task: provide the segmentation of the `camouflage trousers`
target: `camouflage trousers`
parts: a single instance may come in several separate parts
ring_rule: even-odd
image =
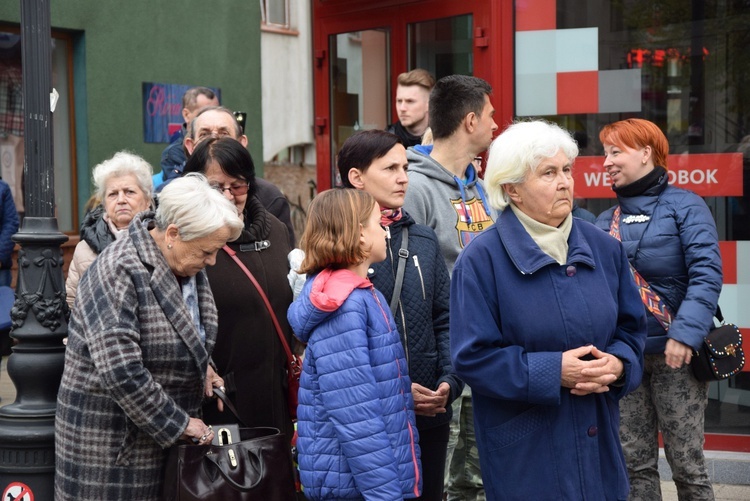
[[[474,429],[473,409],[470,389],[467,384],[459,397],[452,404],[452,416],[446,461],[446,469],[445,492],[447,501],[486,501],[480,469],[479,456]]]
[[[639,388],[620,401],[620,437],[627,464],[630,485],[629,501],[662,500],[658,467],[658,430],[662,432],[665,455],[670,466],[680,500],[702,501],[714,499],[713,489],[707,471],[703,452],[704,440],[704,415],[708,399],[708,383],[699,382],[693,377],[688,365],[676,370],[666,366],[664,354],[645,355],[643,380]]]

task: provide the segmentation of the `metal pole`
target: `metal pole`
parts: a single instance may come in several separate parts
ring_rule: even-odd
[[[52,113],[50,109],[51,77],[51,49],[50,0],[21,0],[21,22],[25,142],[24,174],[25,216],[20,230],[12,239],[21,246],[18,256],[18,279],[15,302],[11,314],[13,325],[11,335],[17,342],[8,361],[8,373],[16,388],[16,401],[0,409],[0,488],[4,499],[24,499],[53,500],[55,463],[54,446],[54,420],[57,392],[64,365],[64,346],[61,341],[67,334],[67,316],[62,268],[63,261],[61,245],[69,238],[59,231],[54,214],[54,181],[52,147]]]

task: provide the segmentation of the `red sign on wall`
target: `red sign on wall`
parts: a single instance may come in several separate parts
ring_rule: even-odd
[[[725,154],[689,154],[669,155],[668,162],[669,183],[675,186],[690,190],[703,197],[724,196],[743,196],[743,153],[727,153]],[[611,181],[603,166],[604,156],[583,156],[576,159],[574,168],[575,194],[576,198],[614,198],[615,195],[611,188]]]

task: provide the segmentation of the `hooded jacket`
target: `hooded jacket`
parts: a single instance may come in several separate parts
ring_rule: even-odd
[[[451,404],[463,389],[463,382],[456,376],[450,358],[449,315],[449,297],[450,279],[434,231],[425,225],[416,224],[409,214],[402,210],[402,217],[388,226],[390,237],[387,242],[387,258],[382,262],[372,264],[368,276],[377,290],[383,293],[389,303],[393,295],[404,228],[408,228],[408,256],[406,260],[399,307],[396,312],[395,319],[404,347],[412,381],[433,390],[445,381],[451,386],[445,413],[433,417],[416,416],[419,429],[427,429],[450,421],[452,413]]]
[[[412,216],[417,223],[424,224],[434,229],[437,235],[441,250],[450,274],[460,251],[477,235],[494,224],[489,204],[487,203],[482,181],[478,179],[473,164],[468,166],[465,180],[461,180],[442,166],[431,157],[432,145],[424,146],[420,145],[407,150],[409,186],[406,194],[403,208]]]
[[[640,195],[629,197],[617,195],[621,209],[620,236],[630,262],[662,299],[673,317],[673,321],[667,334],[654,315],[647,311],[648,335],[645,354],[663,353],[668,338],[672,338],[695,349],[699,348],[705,336],[713,325],[713,318],[723,281],[721,256],[718,243],[718,236],[712,215],[702,198],[691,192],[668,185],[668,177],[665,173],[658,182]],[[615,206],[597,217],[596,225],[609,232]]]
[[[298,338],[307,344],[300,383],[298,413],[298,442],[300,475],[307,499],[358,499],[391,500],[417,497],[421,491],[421,469],[410,379],[403,349],[385,298],[366,280],[347,270],[326,270],[308,278],[299,298],[289,307],[288,318]]]

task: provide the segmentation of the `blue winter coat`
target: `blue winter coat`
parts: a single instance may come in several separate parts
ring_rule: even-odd
[[[0,265],[3,270],[9,270],[12,265],[12,255],[15,244],[10,238],[19,230],[19,219],[10,188],[8,184],[4,181],[0,180]]]
[[[674,319],[667,333],[652,314],[647,311],[648,335],[645,354],[663,353],[668,338],[672,338],[695,349],[699,348],[705,335],[713,325],[713,317],[722,287],[722,264],[716,227],[712,215],[702,198],[691,192],[668,185],[668,178],[665,173],[658,184],[646,190],[642,195],[631,197],[617,196],[622,212],[620,219],[620,235],[629,260],[666,304]],[[601,214],[596,221],[597,226],[609,232],[615,206]],[[638,218],[628,216],[647,216]]]
[[[536,245],[508,206],[493,227],[479,235],[458,257],[451,283],[451,347],[456,373],[472,388],[475,428],[487,500],[625,500],[629,489],[627,472],[619,438],[619,399],[640,385],[645,337],[645,317],[642,304],[628,268],[627,256],[618,242],[589,223],[574,218],[570,235],[567,263],[561,266]],[[562,352],[590,344],[624,361],[624,380],[605,393],[576,396],[561,385]]]
[[[307,499],[352,499],[393,500],[417,497],[421,491],[421,469],[410,379],[403,349],[385,298],[368,281],[347,270],[325,270],[308,279],[298,299],[289,308],[288,317],[296,335],[307,344],[300,384],[298,414],[298,448],[301,479]]]
[[[435,391],[441,383],[446,382],[451,388],[445,413],[433,417],[417,416],[417,423],[420,429],[425,429],[449,422],[452,414],[450,405],[463,389],[463,383],[456,375],[450,359],[449,308],[450,278],[434,231],[428,226],[417,224],[406,212],[402,212],[402,218],[389,226],[388,252],[385,261],[373,264],[368,275],[374,286],[383,293],[389,304],[393,294],[404,228],[408,228],[408,257],[406,261],[400,303],[395,319],[406,353],[410,377],[412,381]]]

